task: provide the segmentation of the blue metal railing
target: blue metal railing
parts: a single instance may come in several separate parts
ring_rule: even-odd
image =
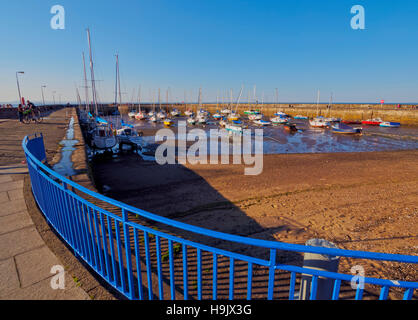
[[[309,298],[316,299],[319,279],[333,279],[332,300],[341,298],[341,285],[352,280],[352,275],[277,263],[277,255],[283,251],[302,253],[313,253],[357,259],[379,260],[400,263],[418,264],[418,256],[414,256],[314,247],[243,237],[210,230],[162,217],[128,205],[94,192],[56,173],[43,163],[46,159],[42,134],[35,134],[24,138],[22,145],[26,156],[34,198],[49,223],[67,244],[74,250],[74,254],[85,262],[114,288],[129,299],[173,299],[206,298],[213,299],[224,298],[233,299],[237,297],[249,299],[260,297],[260,281],[267,299],[285,298],[294,300],[299,277],[309,275],[311,280]],[[260,248],[268,252],[268,259],[243,254],[205,244],[203,241],[195,241],[149,226],[145,223],[133,222],[133,217],[139,218],[209,239]],[[414,295],[414,290],[418,288],[418,282],[392,280],[366,277],[360,279],[372,289],[380,288],[379,299],[384,300],[388,298],[389,290],[393,288],[402,295],[404,300],[410,300]],[[354,299],[362,299],[366,289],[362,286],[356,286]],[[278,274],[288,274],[283,285],[277,278]],[[103,208],[103,204],[115,208],[119,215]],[[287,289],[285,294],[276,291],[283,288]],[[254,276],[259,277],[255,286]],[[257,286],[258,294],[253,295]]]

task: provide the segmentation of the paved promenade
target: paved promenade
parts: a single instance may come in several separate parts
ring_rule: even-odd
[[[47,246],[37,230],[28,212],[23,192],[24,178],[28,174],[26,164],[21,162],[24,158],[21,142],[25,134],[36,132],[55,132],[46,143],[47,147],[51,148],[47,154],[50,159],[54,156],[53,148],[64,135],[65,131],[65,125],[68,120],[66,116],[66,110],[61,110],[52,115],[51,119],[46,119],[44,124],[38,125],[20,125],[17,120],[2,120],[0,124],[0,131],[2,135],[0,142],[0,257],[0,299],[25,300],[60,300],[89,299],[89,296],[69,274],[65,272],[65,282],[58,282],[58,271],[51,273],[51,269],[55,266],[62,266],[63,264]],[[64,289],[52,289],[51,282],[56,285],[64,283]]]

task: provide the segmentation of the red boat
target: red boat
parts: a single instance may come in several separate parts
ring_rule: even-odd
[[[376,126],[380,125],[383,121],[382,119],[378,118],[374,119],[371,119],[362,121],[361,123],[365,125],[372,125]]]
[[[360,124],[363,122],[356,120],[342,120],[342,123],[347,124]]]

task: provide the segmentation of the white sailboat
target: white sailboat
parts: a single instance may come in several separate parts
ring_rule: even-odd
[[[107,150],[112,148],[116,145],[117,141],[109,124],[107,121],[100,121],[97,125],[93,130],[92,135],[92,147],[99,149]],[[87,33],[89,49],[90,64],[91,78],[92,85],[91,86],[92,90],[93,102],[95,106],[95,110],[96,122],[98,122],[98,114],[97,93],[95,87],[94,70],[92,54],[90,32],[87,28]]]

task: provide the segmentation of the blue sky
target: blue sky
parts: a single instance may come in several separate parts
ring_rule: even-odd
[[[235,99],[240,88],[244,84],[243,100],[247,100],[248,92],[256,84],[258,100],[264,95],[264,101],[273,101],[275,87],[279,92],[279,100],[283,102],[311,102],[316,100],[317,89],[321,91],[321,102],[327,102],[332,91],[335,101],[366,102],[377,102],[383,99],[388,102],[418,102],[418,0],[391,1],[301,0],[276,1],[258,0],[249,1],[227,0],[122,0],[118,1],[78,0],[18,0],[0,2],[0,101],[17,101],[15,72],[22,70],[26,73],[20,77],[23,96],[35,101],[41,100],[41,85],[46,85],[46,99],[51,101],[53,90],[57,101],[60,95],[62,102],[75,101],[75,86],[82,86],[82,51],[88,52],[86,30],[87,26],[91,29],[98,93],[101,101],[114,101],[115,54],[119,53],[123,100],[129,103],[137,94],[137,87],[142,86],[142,100],[150,100],[159,87],[164,101],[167,88],[170,88],[171,100],[183,100],[185,89],[188,100],[197,100],[198,88],[202,87],[204,101],[215,101],[218,91],[220,99],[228,97],[232,87]],[[366,30],[354,30],[350,27],[351,7],[357,4],[363,5],[366,12]],[[51,7],[57,3],[65,8],[65,30],[50,29]]]

